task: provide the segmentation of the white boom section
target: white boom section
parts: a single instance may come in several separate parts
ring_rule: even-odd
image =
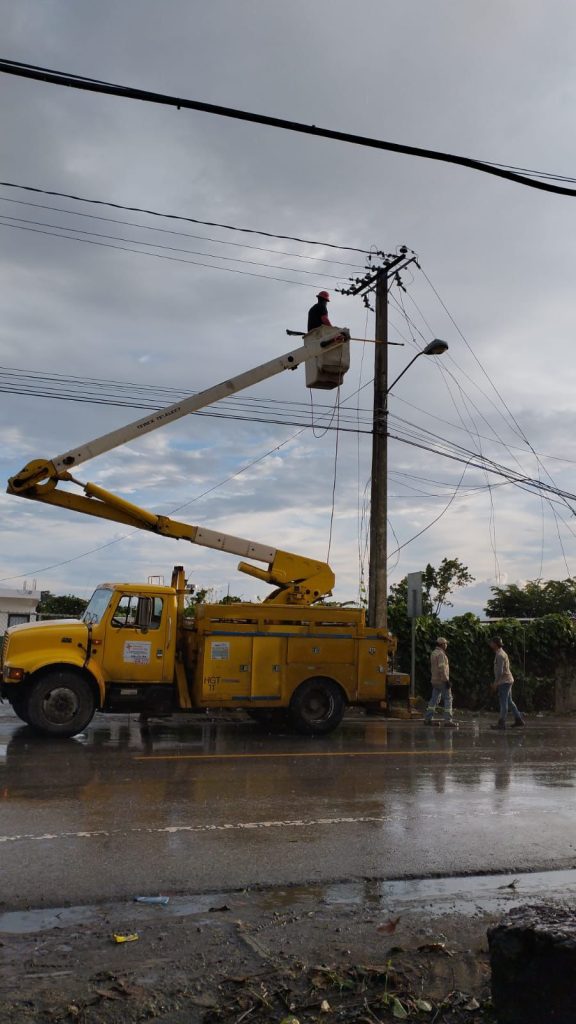
[[[309,341],[307,345],[296,349],[178,402],[164,409],[156,411],[130,424],[119,428],[56,457],[51,461],[58,474],[62,473],[90,459],[107,452],[222,399],[289,369],[294,369],[303,362],[320,355],[328,349],[336,348],[348,341],[350,336],[348,329],[334,327],[330,333],[325,329],[321,340]]]
[[[258,543],[231,535],[221,533],[199,526],[195,536],[194,543],[200,545],[256,560],[272,564],[276,555],[277,549]]]

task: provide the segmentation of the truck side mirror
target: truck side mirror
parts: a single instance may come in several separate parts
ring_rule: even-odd
[[[152,620],[153,610],[153,599],[150,597],[139,597],[136,620],[135,624],[137,628],[145,629],[149,628]]]

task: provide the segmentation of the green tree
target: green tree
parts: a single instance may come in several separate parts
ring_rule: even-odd
[[[423,615],[427,616],[431,615],[438,616],[443,606],[451,607],[452,603],[449,599],[450,595],[459,588],[474,582],[474,578],[470,573],[467,567],[457,558],[449,559],[445,557],[437,568],[428,563],[423,572]],[[391,587],[388,599],[388,609],[390,624],[392,631],[397,633],[401,624],[407,620],[407,576]]]
[[[502,587],[491,587],[492,596],[487,602],[485,612],[488,617],[495,618],[515,617],[520,618],[536,618],[548,614],[569,613],[576,612],[576,579],[569,578],[562,580],[554,580],[544,581],[540,579],[529,581],[521,586],[514,584]]]
[[[42,614],[66,617],[81,617],[87,605],[87,600],[81,598],[73,595],[54,595],[48,591],[43,591],[41,595],[41,600],[37,607],[37,613]]]
[[[189,616],[194,616],[196,606],[201,604],[212,603],[227,605],[242,602],[243,598],[239,596],[228,594],[218,601],[214,601],[214,588],[197,587],[193,593],[187,599],[185,607],[185,613]]]

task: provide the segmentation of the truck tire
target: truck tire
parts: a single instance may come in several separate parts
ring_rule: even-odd
[[[29,720],[27,702],[27,695],[19,694],[20,695],[15,695],[10,699],[10,703],[15,713],[20,719],[20,720],[29,725]]]
[[[42,676],[32,687],[27,702],[27,712],[29,725],[37,732],[46,735],[62,737],[70,737],[82,732],[92,719],[95,709],[95,697],[88,681],[73,671],[63,670],[56,670]]]
[[[263,728],[269,731],[276,731],[289,725],[289,716],[288,709],[244,708],[250,718]]]
[[[323,677],[316,677],[307,680],[300,685],[293,694],[289,710],[291,723],[298,733],[309,735],[317,735],[326,734],[334,730],[340,723],[345,712],[346,701],[342,690],[333,680]]]

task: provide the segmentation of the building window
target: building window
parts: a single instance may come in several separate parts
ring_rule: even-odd
[[[7,625],[9,627],[30,622],[30,614],[12,614],[8,613],[8,621]]]

